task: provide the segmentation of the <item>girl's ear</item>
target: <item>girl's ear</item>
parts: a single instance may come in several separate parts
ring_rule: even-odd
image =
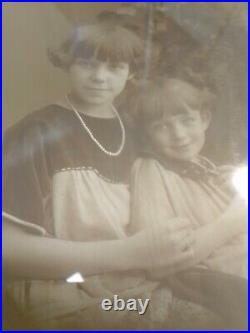
[[[204,127],[204,130],[207,130],[210,124],[211,120],[211,111],[207,109],[208,110],[203,110],[205,111],[201,112],[201,115]]]

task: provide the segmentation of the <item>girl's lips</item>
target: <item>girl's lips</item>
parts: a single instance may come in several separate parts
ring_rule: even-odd
[[[84,89],[96,91],[109,91],[110,89],[103,88],[89,87],[84,87]]]
[[[192,144],[189,143],[188,144],[178,145],[172,146],[173,149],[183,149],[188,147]]]

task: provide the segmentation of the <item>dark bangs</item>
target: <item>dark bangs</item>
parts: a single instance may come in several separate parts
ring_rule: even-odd
[[[75,30],[72,36],[57,50],[49,54],[53,64],[59,67],[66,68],[70,66],[78,58],[89,58],[93,57],[103,61],[128,63],[132,70],[136,70],[141,61],[143,53],[143,43],[139,37],[133,32],[121,26],[115,24],[99,23],[101,24],[96,24],[79,27]]]
[[[200,112],[214,109],[214,97],[208,89],[203,87],[202,90],[185,81],[177,78],[170,78],[162,77],[150,82],[144,83],[139,89],[138,95],[135,99],[133,108],[137,124],[144,127],[156,121],[161,121],[164,117],[164,115],[173,115],[186,113],[190,110],[196,110]]]
[[[120,26],[104,24],[100,25],[87,26],[78,31],[78,37],[73,46],[73,58],[80,57],[86,58],[93,57],[104,61],[117,62],[124,62],[130,64],[136,61],[138,61],[142,54],[143,50],[143,46],[141,40],[132,32]]]

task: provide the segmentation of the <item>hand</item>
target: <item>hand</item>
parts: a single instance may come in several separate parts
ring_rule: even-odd
[[[235,197],[228,209],[225,212],[215,223],[211,223],[206,225],[201,226],[194,231],[194,236],[195,240],[193,248],[193,258],[189,264],[191,266],[198,264],[202,262],[208,258],[215,250],[223,246],[232,240],[236,236],[242,233],[247,231],[247,205],[245,201],[239,197]]]
[[[221,165],[223,166],[219,166],[218,169],[220,171],[221,175],[221,177],[223,177],[225,181],[231,180],[233,174],[235,170],[235,166],[231,165]]]
[[[176,265],[179,266],[188,259],[192,257],[192,248],[194,241],[194,236],[188,220],[175,218],[168,222],[167,224],[154,226],[145,229],[137,233],[131,237],[131,246],[134,247],[135,254],[141,258],[139,265],[141,269],[146,269],[159,268],[163,267],[167,269],[171,272]]]
[[[229,225],[231,223],[238,227],[239,232],[247,232],[248,226],[248,211],[247,202],[243,199],[238,196],[236,196],[232,201],[230,205],[224,213],[221,218],[222,221],[228,221]]]

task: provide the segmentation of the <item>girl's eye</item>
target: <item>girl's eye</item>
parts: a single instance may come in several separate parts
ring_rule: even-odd
[[[109,63],[109,65],[108,65],[111,70],[123,70],[125,68],[125,64],[121,63]]]
[[[188,117],[183,119],[183,123],[187,125],[193,125],[191,124],[195,123],[195,121],[196,119],[192,117]]]

